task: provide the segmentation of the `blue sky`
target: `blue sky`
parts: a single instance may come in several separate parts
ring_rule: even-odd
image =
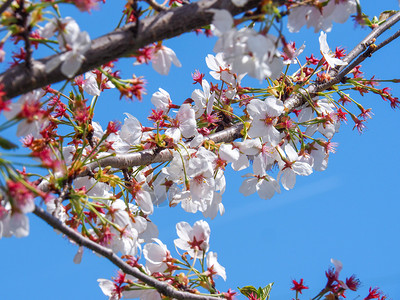
[[[358,293],[348,293],[348,299],[362,298],[367,295],[368,288],[378,286],[392,299],[400,299],[400,264],[397,259],[400,249],[399,155],[400,143],[398,127],[400,112],[394,111],[378,95],[356,96],[366,109],[371,106],[375,115],[367,124],[367,130],[361,135],[352,130],[352,124],[344,125],[334,139],[339,145],[336,154],[331,154],[328,169],[303,178],[299,176],[294,190],[284,191],[267,202],[254,195],[245,198],[237,191],[243,179],[228,167],[226,172],[227,190],[222,198],[227,213],[208,221],[211,227],[211,250],[218,253],[219,262],[227,269],[227,282],[217,280],[217,288],[222,291],[247,285],[262,286],[275,282],[270,299],[290,299],[295,295],[290,290],[291,280],[303,278],[310,289],[304,292],[304,299],[309,299],[316,295],[325,284],[324,272],[330,265],[330,258],[343,261],[343,278],[355,273],[363,284]],[[86,250],[81,265],[76,265],[71,262],[78,248],[55,232],[41,220],[31,214],[31,232],[29,237],[22,239],[0,239],[1,270],[0,275],[1,299],[9,300],[32,299],[107,299],[98,287],[96,279],[114,276],[117,270],[113,265]],[[116,92],[105,93],[100,100],[95,117],[104,127],[109,120],[123,120],[123,112],[129,112],[144,121],[151,108],[150,95],[161,87],[168,91],[175,102],[180,103],[191,95],[194,88],[190,74],[196,69],[208,74],[204,59],[212,50],[215,40],[192,34],[187,34],[164,43],[174,49],[183,66],[179,69],[173,66],[169,76],[160,76],[149,66],[132,67],[132,60],[122,59],[119,66],[127,78],[134,71],[137,76],[144,75],[147,81],[147,94],[141,103],[120,100]],[[387,78],[399,77],[398,40],[362,63],[362,70],[368,77]],[[184,220],[192,224],[203,217],[199,214],[193,215],[183,212],[181,208],[160,207],[152,218],[160,230],[160,239],[167,244],[173,255],[175,251],[172,242],[176,238],[175,223]],[[118,6],[122,1],[110,1],[101,11],[78,16],[78,24],[94,38],[112,29],[117,23]],[[329,47],[344,46],[348,51],[370,31],[349,23],[335,24],[328,36]],[[318,34],[306,29],[303,33],[290,35],[297,45],[307,42],[304,55],[319,54]],[[371,15],[387,9],[398,9],[398,0],[362,1],[364,12]],[[69,9],[62,16],[76,15],[76,10]],[[400,95],[398,86],[391,86],[395,97]]]

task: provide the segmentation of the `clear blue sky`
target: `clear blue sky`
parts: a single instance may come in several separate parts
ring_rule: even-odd
[[[400,299],[400,264],[398,258],[400,251],[400,198],[399,194],[400,164],[399,156],[400,143],[398,127],[400,116],[400,111],[394,111],[377,95],[368,95],[364,98],[356,97],[366,108],[372,107],[375,115],[367,124],[368,128],[362,136],[352,130],[351,122],[342,128],[333,140],[339,143],[336,154],[331,154],[327,171],[313,173],[310,177],[299,178],[294,189],[275,196],[269,201],[259,199],[256,195],[244,197],[237,190],[243,180],[238,173],[226,171],[227,189],[222,199],[227,212],[213,220],[207,220],[211,227],[211,250],[217,252],[220,263],[227,269],[227,282],[217,280],[217,288],[222,291],[247,285],[264,286],[271,282],[275,282],[270,299],[290,299],[295,295],[290,290],[291,280],[303,278],[310,289],[304,292],[304,300],[316,295],[325,284],[324,272],[330,265],[330,258],[343,261],[343,277],[356,274],[363,284],[359,293],[348,293],[348,299],[355,299],[358,294],[362,300],[367,294],[368,288],[378,286],[392,299]],[[19,239],[0,239],[1,270],[0,275],[1,300],[68,299],[106,299],[98,286],[97,279],[114,277],[118,268],[86,250],[81,265],[76,265],[71,262],[78,248],[59,235],[34,215],[30,215],[31,231],[29,238]],[[196,68],[207,75],[207,79],[211,80],[204,59],[211,52],[215,41],[189,33],[164,43],[175,51],[183,66],[179,69],[173,66],[169,76],[160,76],[149,66],[132,67],[132,60],[121,60],[119,66],[127,77],[134,71],[137,76],[144,75],[149,83],[146,87],[148,94],[141,103],[119,100],[116,92],[103,93],[94,118],[105,126],[110,119],[124,120],[123,112],[128,112],[144,120],[151,109],[150,95],[161,87],[169,92],[173,100],[179,103],[189,97],[194,87],[190,75]],[[362,64],[362,70],[369,77],[374,74],[379,78],[399,78],[400,61],[398,57],[399,41],[396,41]],[[111,30],[116,24],[122,1],[109,1],[100,11],[82,15],[77,19],[82,29],[88,31],[93,39]],[[192,215],[184,212],[179,208],[160,207],[152,218],[160,230],[160,237],[174,255],[173,241],[176,237],[175,224],[183,219],[192,224],[203,217],[199,214]],[[342,45],[349,50],[370,31],[349,23],[335,24],[327,39],[331,48]],[[308,30],[289,36],[299,45],[306,41],[305,55],[319,54],[318,34]],[[393,0],[361,1],[365,12],[370,15],[377,14],[384,9],[398,9],[398,1]],[[77,15],[75,9],[69,9],[62,16]],[[392,86],[394,95],[400,96],[400,88]]]

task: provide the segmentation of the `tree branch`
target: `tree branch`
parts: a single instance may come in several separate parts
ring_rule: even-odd
[[[78,175],[79,177],[86,176],[96,168],[109,166],[120,169],[133,166],[148,165],[154,163],[160,162],[164,162],[172,159],[173,157],[172,151],[170,149],[166,149],[159,152],[157,152],[154,150],[147,150],[130,154],[126,154],[109,157],[90,163],[86,166],[86,170]],[[243,124],[239,123],[226,129],[216,133],[210,135],[205,139],[212,141],[216,143],[223,142],[229,142],[241,137],[242,136],[240,132],[243,128]]]
[[[343,61],[349,63],[367,49],[368,46],[370,45],[372,40],[377,38],[378,37],[388,29],[395,24],[400,20],[400,12],[398,12],[395,14],[384,23],[376,28],[359,43],[353,50],[348,53],[344,59],[343,57]]]
[[[376,47],[366,48],[372,44],[376,37],[380,36],[385,31],[400,20],[400,12],[392,16],[386,23],[375,29],[354,48],[343,60],[349,62],[354,61],[343,68],[340,73],[335,69],[329,73],[334,78],[326,83],[316,84],[312,84],[302,91],[301,90],[291,97],[287,98],[284,104],[286,113],[304,104],[305,97],[313,96],[317,93],[328,89],[340,81],[359,64],[372,54],[395,39],[400,36],[400,31],[398,31],[392,36],[387,39]],[[96,168],[110,166],[114,168],[125,168],[130,166],[147,165],[152,163],[163,162],[172,159],[172,155],[171,150],[167,149],[157,153],[153,149],[135,153],[110,157],[88,164],[86,170],[78,176],[86,176]],[[243,124],[240,123],[217,133],[210,135],[208,139],[215,142],[230,142],[242,136],[240,132],[243,128]],[[363,55],[359,55],[364,51]]]
[[[395,24],[400,21],[400,12],[395,14],[380,26],[376,28],[369,34],[342,59],[349,64],[338,68],[333,69],[328,73],[333,79],[325,83],[319,84],[312,84],[303,91],[299,91],[296,95],[288,98],[284,103],[286,111],[291,111],[296,108],[299,107],[305,103],[305,97],[313,96],[317,93],[327,89],[339,82],[356,66],[377,50],[368,50],[368,47],[375,42],[375,39]],[[368,52],[368,54],[364,53],[363,55],[359,56],[364,51]],[[352,62],[355,58],[356,60]]]
[[[11,4],[13,0],[7,0],[7,1],[3,3],[0,7],[0,14],[2,14]]]
[[[161,282],[154,278],[143,273],[138,269],[129,265],[118,256],[114,254],[112,250],[98,244],[83,236],[76,231],[68,227],[55,217],[43,210],[41,207],[35,206],[34,214],[50,225],[50,226],[66,235],[70,239],[80,246],[83,246],[103,256],[119,268],[125,273],[133,276],[148,285],[155,288],[162,294],[171,298],[185,300],[214,300],[218,298],[216,297],[199,295],[177,290],[170,285],[164,282]]]
[[[329,73],[334,78],[327,82],[319,84],[312,84],[303,90],[300,90],[294,95],[285,100],[284,104],[286,113],[298,107],[304,104],[306,97],[313,96],[317,93],[327,89],[339,82],[356,66],[376,51],[392,41],[400,35],[400,31],[398,31],[375,48],[365,48],[365,45],[371,45],[371,41],[381,34],[391,26],[400,20],[400,12],[396,14],[380,27],[376,28],[353,49],[343,60],[349,62],[354,61],[343,68],[340,73],[335,69]],[[86,165],[86,170],[79,174],[78,177],[88,176],[95,168],[108,166],[115,168],[121,169],[134,166],[147,165],[152,163],[163,162],[171,160],[173,156],[170,149],[166,149],[159,152],[152,150],[146,150],[139,152],[128,154],[123,154],[104,158]],[[208,139],[217,143],[222,142],[230,142],[242,136],[241,131],[244,125],[240,123],[209,136]],[[48,181],[43,180],[39,187],[42,191],[47,191]],[[355,53],[361,53],[359,49],[368,49],[355,60]]]
[[[129,24],[123,27],[96,39],[92,41],[91,48],[84,54],[85,58],[83,63],[76,75],[82,74],[110,61],[131,54],[137,50],[149,44],[174,37],[186,32],[208,25],[212,22],[213,14],[209,9],[224,9],[229,11],[232,15],[236,15],[250,9],[257,7],[261,2],[257,0],[249,0],[245,7],[235,7],[230,0],[202,0],[191,4],[161,12],[155,16],[149,17],[140,21],[137,28],[136,24]],[[9,99],[41,87],[68,79],[61,71],[60,66],[50,72],[46,70],[45,65],[50,59],[63,54],[58,54],[38,60],[32,62],[31,73],[26,70],[25,65],[21,64],[9,69],[0,75],[0,84],[4,85],[4,91]],[[274,0],[279,4],[282,0]]]

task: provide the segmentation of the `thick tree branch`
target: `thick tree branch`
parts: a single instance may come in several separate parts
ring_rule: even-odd
[[[80,246],[83,246],[105,257],[125,273],[133,276],[148,285],[156,289],[165,296],[172,298],[184,300],[184,299],[191,300],[214,300],[218,298],[216,297],[199,295],[177,290],[170,285],[164,282],[161,282],[154,278],[143,273],[138,269],[129,265],[118,256],[114,254],[112,250],[102,246],[81,235],[81,234],[65,225],[58,219],[37,206],[35,206],[34,214],[43,220],[55,229],[61,232],[74,242]]]
[[[96,168],[110,166],[114,168],[120,169],[133,166],[148,165],[154,163],[160,162],[164,162],[172,159],[173,157],[172,151],[170,149],[166,149],[159,152],[152,150],[147,150],[130,154],[126,154],[108,157],[100,160],[96,162],[91,163],[86,166],[86,170],[78,175],[79,177],[86,176]],[[240,123],[219,132],[210,135],[207,139],[216,143],[223,142],[228,142],[233,141],[241,136],[240,132],[243,128],[243,124]]]
[[[126,56],[143,47],[152,43],[171,38],[192,30],[205,26],[212,22],[213,14],[209,9],[227,9],[232,15],[236,15],[249,9],[255,8],[260,2],[259,0],[249,0],[245,7],[235,7],[230,0],[202,0],[191,4],[161,12],[155,16],[146,18],[140,21],[137,29],[136,24],[129,24],[120,29],[105,35],[92,41],[91,47],[85,54],[85,60],[76,75],[82,74],[114,59]],[[26,70],[25,65],[21,64],[10,69],[0,75],[0,82],[3,86],[8,98],[12,98],[38,88],[68,79],[61,71],[60,66],[50,72],[45,69],[46,62],[57,55],[53,55],[36,61],[32,61],[32,67],[30,73]],[[277,4],[282,1],[276,0]]]
[[[375,37],[380,35],[391,26],[400,20],[400,13],[397,13],[387,22],[375,29],[354,48],[343,60],[351,63],[343,68],[338,75],[338,70],[331,70],[330,75],[334,78],[327,82],[319,84],[312,84],[303,90],[298,91],[296,94],[286,99],[284,104],[286,113],[303,105],[306,97],[313,96],[317,93],[328,89],[340,81],[356,66],[368,57],[374,52],[391,42],[400,35],[399,31],[375,48],[365,48],[364,45],[371,45],[371,41],[374,41]],[[154,150],[147,150],[130,154],[117,155],[109,157],[90,163],[86,166],[86,170],[78,175],[79,177],[86,176],[92,172],[95,168],[109,166],[115,168],[121,169],[134,166],[144,165],[171,160],[173,156],[171,150],[167,149],[158,152]],[[210,135],[208,139],[215,142],[230,142],[242,136],[241,131],[244,125],[240,123],[217,133]],[[44,180],[38,187],[43,190],[47,190],[48,181]],[[361,49],[368,50],[358,57],[353,55]]]
[[[3,3],[0,7],[0,13],[1,15],[4,11],[8,10],[7,9],[11,4],[13,0],[7,0],[7,1]]]
[[[332,70],[330,74],[333,78],[329,82],[318,84],[312,84],[305,89],[297,93],[285,101],[285,111],[290,111],[303,105],[306,97],[313,96],[317,93],[328,89],[339,82],[359,64],[376,51],[395,39],[400,35],[400,31],[397,32],[375,48],[368,48],[376,38],[393,25],[400,20],[400,13],[396,13],[386,23],[375,29],[354,48],[343,60],[351,63],[343,67],[339,75],[337,70]],[[125,168],[130,166],[147,165],[152,163],[163,162],[172,159],[172,154],[170,150],[164,150],[157,153],[152,150],[148,150],[131,154],[119,155],[102,159],[97,162],[91,163],[87,165],[87,169],[78,176],[86,176],[97,167],[103,167],[110,166],[114,168]],[[241,123],[209,136],[209,139],[215,142],[229,142],[241,137],[241,131],[244,127]],[[359,55],[364,51],[363,55]],[[354,53],[358,53],[356,57]]]

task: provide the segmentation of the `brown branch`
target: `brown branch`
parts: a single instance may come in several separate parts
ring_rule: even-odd
[[[167,283],[158,281],[158,280],[142,272],[138,269],[129,265],[118,256],[110,249],[100,245],[83,236],[78,232],[70,228],[64,224],[58,219],[45,211],[41,207],[35,206],[34,214],[43,220],[53,228],[61,232],[74,242],[80,246],[83,246],[103,256],[119,268],[125,273],[133,276],[148,285],[156,289],[164,295],[171,298],[193,300],[214,300],[218,298],[216,297],[199,295],[177,290]]]
[[[16,17],[20,20],[22,28],[23,28],[21,33],[19,34],[22,38],[24,40],[25,46],[25,66],[28,72],[30,71],[32,65],[31,60],[32,62],[32,52],[31,45],[29,37],[31,29],[31,27],[28,22],[29,14],[26,9],[25,6],[25,0],[21,0],[20,2],[19,0],[19,6],[16,12]]]
[[[348,63],[350,62],[367,49],[367,48],[371,43],[372,40],[377,38],[378,37],[388,29],[398,22],[400,18],[400,12],[397,12],[384,23],[376,28],[359,43],[358,42],[357,46],[345,56],[342,60]]]
[[[313,96],[317,93],[328,89],[339,82],[360,63],[379,49],[391,42],[400,35],[400,30],[376,47],[366,48],[366,45],[370,46],[373,40],[400,20],[400,13],[397,13],[385,23],[374,30],[355,47],[343,60],[351,63],[343,68],[338,75],[338,70],[334,70],[329,74],[334,77],[329,82],[318,84],[312,84],[305,89],[299,91],[294,95],[285,101],[285,111],[288,112],[303,105],[306,97]],[[147,165],[152,163],[163,162],[172,159],[172,154],[169,149],[157,153],[152,150],[148,150],[131,154],[112,156],[87,165],[87,170],[78,176],[86,176],[97,167],[103,167],[110,166],[114,168],[125,168],[130,166]],[[216,143],[221,142],[230,142],[242,136],[240,132],[244,127],[241,123],[209,136],[208,138]],[[358,51],[361,49],[367,50],[363,53]],[[353,56],[357,52],[359,56]]]
[[[208,25],[212,22],[213,14],[209,9],[227,9],[232,15],[236,15],[249,9],[255,8],[261,2],[258,0],[249,0],[245,7],[235,7],[230,0],[202,0],[197,2],[180,7],[161,12],[155,16],[146,18],[140,21],[139,24],[129,24],[125,26],[92,41],[91,47],[85,54],[85,60],[76,75],[82,74],[110,61],[133,53],[139,49],[149,44],[174,37],[186,32]],[[3,86],[8,98],[12,98],[38,88],[68,79],[61,71],[60,66],[50,72],[46,70],[45,65],[48,61],[56,56],[62,54],[58,54],[32,62],[32,67],[31,72],[27,72],[25,66],[21,64],[10,69],[0,75],[0,82]],[[276,0],[277,3],[281,3],[281,0]],[[137,30],[137,34],[132,34]]]
[[[7,1],[3,3],[0,7],[0,14],[2,14],[11,4],[13,0],[7,0]]]
[[[391,26],[400,20],[400,13],[397,13],[385,23],[373,31],[356,46],[344,59],[349,62],[351,57],[354,61],[348,65],[338,74],[338,70],[331,70],[330,75],[334,77],[329,82],[318,84],[312,84],[303,90],[299,90],[296,94],[286,99],[284,104],[286,113],[303,105],[306,97],[313,96],[317,93],[322,91],[328,89],[335,84],[341,81],[352,69],[378,49],[386,45],[400,35],[399,31],[380,44],[375,50],[369,49],[362,55],[355,59],[354,53],[358,53],[359,49],[366,49],[364,45],[370,45],[372,40],[379,36]],[[91,163],[86,166],[86,170],[78,175],[79,177],[86,176],[91,173],[98,167],[104,167],[108,166],[119,169],[123,169],[128,167],[144,165],[171,160],[173,156],[170,149],[166,149],[161,151],[147,150],[130,154],[124,154],[107,157]],[[244,125],[240,123],[214,134],[210,135],[208,139],[215,142],[230,142],[242,136],[241,131]],[[43,180],[39,187],[42,190],[47,191],[48,181]]]
[[[369,56],[368,54],[358,56],[366,50],[371,55],[373,51],[368,49],[369,46],[374,43],[376,38],[378,37],[395,24],[400,21],[400,12],[395,14],[383,24],[376,28],[369,34],[348,53],[342,60],[349,64],[338,68],[332,69],[329,73],[333,80],[320,84],[311,84],[306,89],[287,99],[284,104],[285,106],[285,111],[290,111],[304,104],[306,97],[313,96],[317,93],[326,90],[343,79],[352,69]]]
[[[149,165],[153,163],[161,162],[165,162],[173,158],[172,149],[166,149],[161,151],[147,150],[129,154],[118,154],[97,160],[98,161],[87,164],[85,170],[77,175],[77,177],[83,177],[93,173],[93,170],[99,167],[103,168],[108,166],[119,169],[125,169],[134,166]],[[205,138],[216,143],[223,142],[230,142],[242,137],[241,131],[244,124],[240,123],[213,134]],[[45,176],[38,187],[41,191],[48,192],[50,183],[49,176]]]
[[[400,30],[397,31],[397,32],[382,42],[376,46],[376,48],[372,51],[375,52],[379,50],[400,36]]]
[[[172,159],[173,157],[172,151],[170,149],[166,149],[158,152],[153,150],[147,150],[130,154],[123,154],[104,158],[86,165],[86,170],[78,175],[79,177],[86,176],[96,168],[109,166],[113,168],[121,169],[133,166],[148,165],[153,163],[164,162]],[[229,142],[241,137],[240,131],[243,129],[243,125],[244,124],[240,123],[219,132],[210,135],[207,139],[216,143],[223,142]]]

